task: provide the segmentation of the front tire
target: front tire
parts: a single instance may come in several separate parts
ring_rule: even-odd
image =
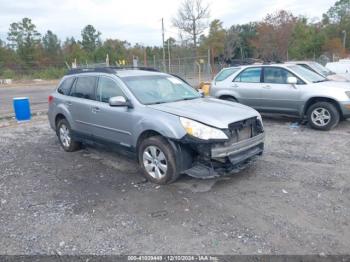
[[[317,102],[309,107],[307,114],[308,121],[311,127],[318,130],[326,131],[330,130],[336,126],[337,126],[340,120],[340,116],[339,112],[335,106],[334,104],[327,102]]]
[[[142,169],[144,176],[150,181],[157,184],[162,184],[162,185],[171,183],[178,179],[180,175],[177,169],[176,164],[176,159],[175,154],[173,149],[166,139],[160,136],[154,136],[145,139],[141,143],[139,147],[138,154],[139,163]]]
[[[76,141],[72,138],[72,131],[70,126],[67,120],[66,119],[62,119],[58,122],[57,126],[56,131],[57,129],[57,135],[60,143],[63,149],[68,152],[73,152],[79,150],[81,147],[81,143]]]

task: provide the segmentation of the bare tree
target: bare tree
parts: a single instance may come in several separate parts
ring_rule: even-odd
[[[190,38],[193,42],[194,56],[197,57],[197,42],[199,35],[201,35],[208,26],[208,22],[206,21],[209,17],[209,5],[205,5],[202,0],[184,0],[178,10],[177,16],[172,20],[173,25],[186,34],[190,36]]]

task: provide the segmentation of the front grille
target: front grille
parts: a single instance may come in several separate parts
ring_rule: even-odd
[[[259,134],[263,133],[263,129],[261,121],[255,117],[229,124],[229,131],[230,137],[229,141],[225,142],[226,147],[227,146],[233,143],[239,142],[244,140],[249,139]]]

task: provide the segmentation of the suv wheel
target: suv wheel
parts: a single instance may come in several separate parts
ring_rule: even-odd
[[[309,123],[312,128],[320,130],[325,130],[323,131],[329,130],[336,126],[339,122],[340,118],[340,115],[337,109],[332,103],[326,102],[318,102],[310,106],[310,107],[307,112],[307,116]]]
[[[72,152],[77,150],[80,149],[81,145],[81,143],[74,141],[71,135],[72,133],[70,126],[67,120],[66,119],[62,119],[58,122],[57,127],[57,135],[59,139],[60,143],[64,150],[68,152]]]
[[[163,138],[159,136],[154,136],[146,139],[142,141],[139,147],[138,157],[140,165],[146,178],[150,181],[159,184],[167,184],[175,181],[180,175],[177,170],[176,165],[176,160],[174,152],[170,144]]]

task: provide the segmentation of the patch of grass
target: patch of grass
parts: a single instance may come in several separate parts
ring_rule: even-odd
[[[66,73],[67,69],[65,68],[61,68],[49,67],[49,68],[41,70],[35,71],[31,76],[31,78],[36,79],[46,79],[44,80],[56,79],[60,78]]]
[[[0,78],[5,79],[14,79],[16,74],[13,70],[9,69],[5,69],[1,72],[0,73]]]

